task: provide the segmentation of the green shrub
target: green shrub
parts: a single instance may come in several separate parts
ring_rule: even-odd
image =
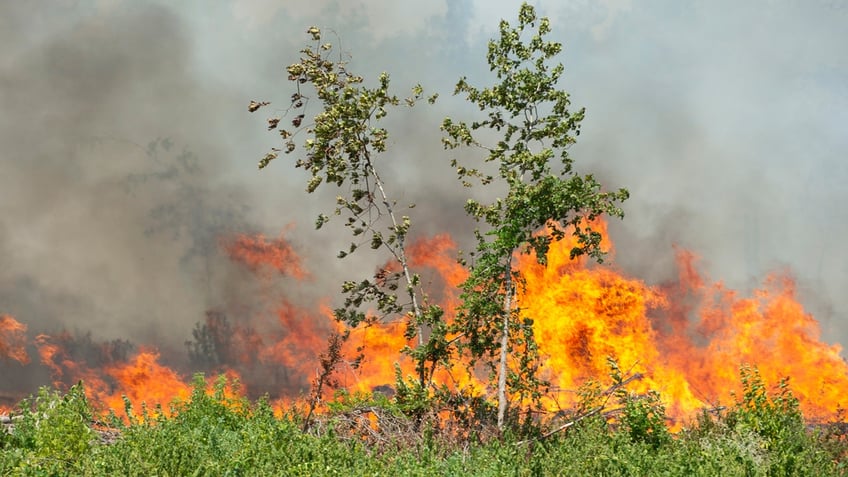
[[[81,382],[71,387],[64,396],[45,387],[41,388],[36,396],[25,399],[18,405],[18,411],[13,432],[4,438],[4,457],[0,470],[13,474],[28,475],[63,473],[76,469],[79,462],[88,454],[97,438],[96,434],[90,427],[92,416]]]

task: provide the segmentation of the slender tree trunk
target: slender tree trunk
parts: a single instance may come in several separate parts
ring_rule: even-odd
[[[414,285],[405,252],[405,233],[403,236],[399,237],[397,250],[393,252],[401,266],[407,284],[408,292],[412,303],[413,313],[417,323],[417,330],[418,346],[424,346],[423,327],[420,323],[422,316],[421,308],[418,299],[417,294],[414,289]],[[398,222],[392,205],[385,191],[381,180],[375,169],[370,163],[370,159],[368,159],[370,172],[381,195],[382,201],[387,211],[395,231],[398,227]],[[418,363],[419,382],[422,386],[426,385],[425,367],[423,362]]]
[[[505,280],[505,290],[503,322],[498,374],[498,410],[497,423],[498,429],[502,431],[504,429],[507,404],[506,388],[508,348],[509,338],[509,329],[512,307],[512,302],[513,286],[511,272],[511,264],[512,258],[510,256],[507,266]]]
[[[405,253],[405,235],[399,238],[397,250],[397,258],[401,266],[409,289],[408,292],[412,302],[413,312],[416,318],[421,318],[421,313],[420,306],[417,299],[417,295],[414,291],[412,277],[408,264],[408,260]],[[397,229],[398,223],[392,206],[386,194],[381,181],[375,170],[372,168],[372,174],[375,179],[375,183],[380,191],[383,201],[383,203],[387,210],[394,228]],[[423,336],[418,332],[419,345],[423,345]],[[419,331],[421,330],[419,325]]]

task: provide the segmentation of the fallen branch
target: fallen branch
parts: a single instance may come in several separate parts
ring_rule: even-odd
[[[569,422],[553,430],[547,432],[536,438],[519,441],[515,445],[522,445],[538,440],[544,439],[549,437],[555,434],[571,427],[577,423],[587,418],[595,415],[599,413],[603,410],[602,405],[592,410],[587,413],[581,415]]]

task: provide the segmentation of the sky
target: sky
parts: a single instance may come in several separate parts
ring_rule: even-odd
[[[520,2],[499,0],[417,1],[395,0],[310,1],[240,0],[227,1],[59,0],[52,2],[0,2],[0,237],[0,313],[10,313],[37,333],[67,329],[105,339],[129,338],[179,350],[207,309],[221,308],[249,312],[255,298],[282,291],[305,303],[333,295],[339,282],[375,262],[366,258],[338,262],[334,251],[347,246],[347,237],[313,231],[314,217],[332,203],[333,193],[305,194],[305,175],[282,157],[260,172],[255,164],[280,137],[265,130],[265,118],[291,95],[284,66],[296,62],[309,26],[319,26],[351,56],[350,68],[369,79],[387,70],[399,96],[417,83],[442,96],[435,106],[424,105],[389,117],[390,150],[385,159],[387,180],[405,201],[415,202],[414,233],[425,235],[447,231],[466,244],[473,226],[461,210],[468,193],[456,182],[437,130],[442,118],[471,119],[475,111],[451,94],[458,78],[466,75],[473,84],[491,84],[485,61],[486,42],[496,34],[499,19],[514,20]],[[570,152],[581,172],[592,173],[609,188],[629,188],[625,220],[611,224],[616,251],[612,265],[653,285],[675,278],[674,247],[695,251],[703,273],[745,293],[758,285],[770,271],[793,274],[802,304],[820,320],[826,341],[848,343],[848,254],[843,243],[848,234],[848,161],[848,3],[838,0],[687,1],[667,0],[557,0],[532,3],[551,20],[552,38],[563,43],[564,88],[571,93],[573,105],[588,110],[580,138]],[[240,233],[286,236],[312,273],[306,286],[284,276],[271,285],[254,283],[222,253],[222,242]],[[250,100],[272,100],[272,106],[250,115],[246,108]]]

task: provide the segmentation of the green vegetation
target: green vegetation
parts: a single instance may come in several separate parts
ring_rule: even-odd
[[[638,396],[626,391],[626,386],[613,369],[612,392],[600,392],[598,386],[586,386],[587,407],[602,400],[610,402],[609,412],[589,412],[562,425],[555,420],[524,432],[459,435],[446,423],[433,418],[418,426],[395,401],[382,395],[364,396],[340,395],[327,412],[318,416],[308,432],[301,431],[303,416],[292,412],[277,418],[269,402],[227,397],[228,383],[222,378],[209,390],[202,376],[197,376],[190,400],[171,404],[169,418],[160,410],[126,408],[123,421],[114,415],[98,422],[80,383],[63,395],[43,389],[36,397],[22,402],[13,414],[13,429],[0,433],[0,475],[25,476],[60,475],[278,476],[283,475],[467,475],[492,476],[517,475],[812,476],[846,475],[846,435],[836,426],[813,428],[805,425],[785,381],[770,391],[754,369],[742,368],[742,390],[737,401],[727,409],[703,414],[691,427],[672,435],[666,428],[661,406],[650,396]]]

